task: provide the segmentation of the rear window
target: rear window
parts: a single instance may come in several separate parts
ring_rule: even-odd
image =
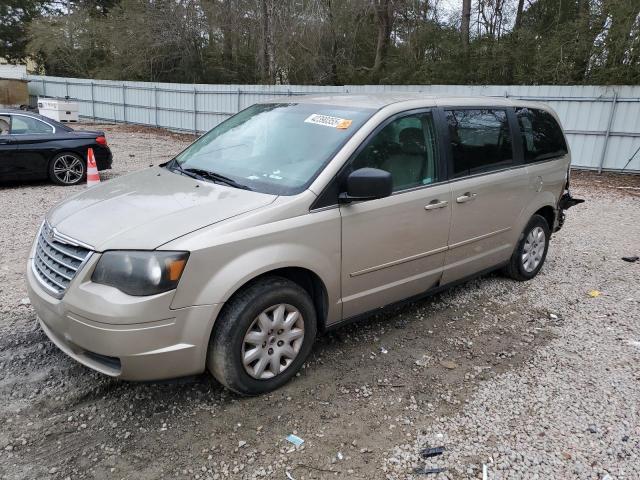
[[[461,110],[450,110],[446,112],[453,159],[453,176],[457,178],[507,167],[513,164],[513,156],[512,141],[506,111],[495,109],[465,109]]]
[[[528,108],[520,108],[515,110],[519,126],[521,132],[525,162],[528,163],[540,161],[565,155],[568,151],[562,130],[553,116],[544,110]]]

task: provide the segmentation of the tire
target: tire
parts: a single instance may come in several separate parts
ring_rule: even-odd
[[[535,213],[530,220],[520,236],[518,243],[513,253],[508,265],[504,269],[505,274],[511,278],[518,281],[527,281],[533,279],[538,273],[542,267],[545,261],[548,249],[550,237],[550,228],[545,218]],[[545,245],[540,245],[543,238]],[[525,256],[525,252],[530,254]],[[529,252],[525,251],[529,248]]]
[[[79,155],[73,152],[63,152],[54,156],[49,163],[48,171],[48,175],[51,181],[57,185],[70,186],[79,184],[86,178],[86,165],[84,159]]]
[[[299,370],[310,353],[317,331],[316,313],[312,300],[307,292],[294,282],[281,277],[270,276],[255,281],[233,296],[225,306],[214,326],[207,355],[207,367],[216,379],[227,388],[242,395],[257,395],[275,390],[290,380]],[[304,332],[300,341],[300,329]]]

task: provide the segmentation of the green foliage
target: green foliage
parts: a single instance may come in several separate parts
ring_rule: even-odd
[[[48,74],[96,78],[207,83],[258,83],[266,80],[278,83],[309,84],[632,84],[640,81],[640,0],[472,0],[469,43],[465,42],[461,30],[462,11],[444,11],[437,0],[70,0],[69,11],[52,8],[55,2],[43,0],[0,0],[0,49],[0,55],[18,58],[25,56],[25,25],[30,39],[26,51],[40,62]],[[31,6],[18,20],[7,21],[18,4]]]
[[[25,50],[28,39],[27,38],[26,26],[34,19],[45,13],[49,2],[46,0],[0,0],[0,57],[15,63],[25,57]]]

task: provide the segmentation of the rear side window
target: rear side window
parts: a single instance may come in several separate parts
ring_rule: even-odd
[[[512,141],[506,111],[495,109],[465,109],[463,110],[450,110],[446,111],[453,161],[453,174],[456,178],[508,167],[514,163]]]
[[[525,162],[529,163],[562,156],[568,153],[566,143],[561,128],[551,114],[543,110],[527,108],[520,108],[515,110],[522,138]]]
[[[30,117],[17,115],[13,115],[11,126],[11,134],[41,134],[52,133],[53,131],[52,127],[41,121]]]

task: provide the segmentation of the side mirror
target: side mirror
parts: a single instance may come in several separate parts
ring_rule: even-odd
[[[384,170],[373,168],[361,168],[350,173],[346,182],[346,192],[341,193],[339,197],[341,202],[346,203],[353,201],[359,201],[376,199],[390,196],[392,192],[392,177],[390,173]]]

